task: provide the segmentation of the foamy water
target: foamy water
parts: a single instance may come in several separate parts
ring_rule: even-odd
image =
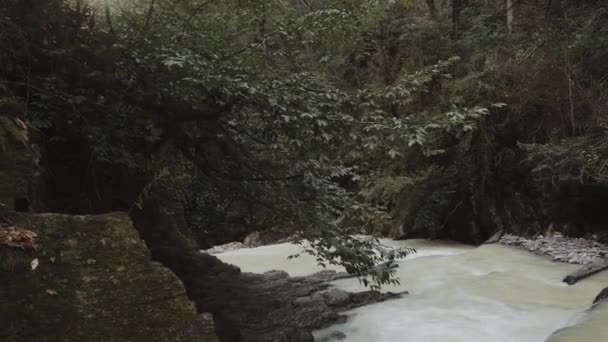
[[[544,341],[554,332],[563,329],[550,338],[551,342],[608,341],[608,308],[601,307],[592,315],[585,314],[596,294],[608,285],[608,273],[601,273],[569,287],[560,280],[578,266],[553,262],[516,248],[498,245],[487,245],[476,248],[453,243],[411,240],[407,241],[383,241],[386,245],[415,247],[418,252],[401,261],[397,272],[401,285],[385,287],[385,291],[410,291],[404,298],[367,306],[351,311],[347,323],[316,332],[317,337],[332,331],[344,332],[349,342],[445,341],[450,342],[535,342]],[[246,272],[263,272],[279,268],[293,275],[305,275],[320,270],[314,258],[306,255],[293,260],[287,260],[287,256],[299,252],[299,247],[290,243],[249,249],[245,249],[218,254],[222,260],[236,265]],[[365,290],[356,279],[345,279],[334,282],[336,287],[350,291]],[[575,323],[574,327],[561,329]]]

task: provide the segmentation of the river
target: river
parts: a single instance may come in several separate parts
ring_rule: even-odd
[[[363,307],[350,311],[348,322],[314,333],[320,337],[331,331],[341,331],[347,335],[346,342],[357,342],[440,341],[451,342],[593,342],[608,341],[608,305],[597,307],[592,314],[586,313],[593,299],[608,283],[608,272],[601,273],[569,287],[560,280],[568,273],[576,270],[579,266],[553,262],[520,249],[496,244],[473,247],[455,243],[421,240],[394,241],[382,240],[384,244],[395,247],[406,246],[415,248],[418,252],[401,261],[397,272],[401,285],[384,287],[385,291],[410,291],[404,298]],[[306,275],[321,269],[312,257],[305,255],[293,260],[287,260],[287,256],[299,252],[299,247],[290,243],[226,252],[216,255],[223,261],[237,265],[244,271],[259,273],[275,269],[284,270],[293,276]],[[334,282],[335,287],[350,291],[365,290],[356,279],[344,279]]]

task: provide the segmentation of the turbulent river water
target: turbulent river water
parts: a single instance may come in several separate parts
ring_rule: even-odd
[[[568,273],[576,270],[579,266],[553,262],[520,249],[495,244],[472,247],[453,243],[421,240],[393,241],[385,240],[384,244],[395,247],[406,246],[415,248],[418,252],[401,261],[398,273],[401,285],[385,287],[385,291],[410,291],[404,298],[367,306],[351,311],[347,322],[316,333],[319,337],[330,331],[340,331],[346,334],[348,342],[399,342],[403,341],[490,342],[608,342],[608,305],[602,305],[588,313],[593,298],[608,284],[608,272],[601,273],[571,286],[565,284],[560,280]],[[270,270],[284,270],[293,276],[306,275],[319,270],[314,258],[305,255],[293,260],[287,260],[287,256],[298,252],[300,247],[290,244],[275,245],[227,252],[216,255],[221,259],[238,266],[245,272],[264,272]],[[350,291],[365,290],[356,279],[344,279],[334,282],[335,287]]]

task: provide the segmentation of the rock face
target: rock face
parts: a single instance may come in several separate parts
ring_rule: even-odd
[[[42,246],[40,250],[29,255],[13,251],[13,260],[10,265],[0,262],[0,341],[217,341],[209,315],[199,315],[186,295],[184,288],[176,276],[158,263],[151,262],[148,250],[126,214],[115,213],[95,216],[72,216],[51,214],[29,215],[11,215],[14,221],[37,232]],[[37,259],[37,267],[32,271],[33,259]]]

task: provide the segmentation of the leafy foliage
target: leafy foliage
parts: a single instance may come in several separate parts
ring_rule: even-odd
[[[560,143],[555,143],[550,145],[532,144],[522,144],[521,147],[526,151],[527,155],[525,162],[533,166],[532,173],[538,183],[543,186],[544,192],[549,193],[558,190],[562,186],[571,182],[583,184],[590,183],[606,184],[608,180],[608,171],[606,167],[608,163],[608,148],[604,134],[599,135],[565,140]]]
[[[0,95],[27,105],[19,114],[41,147],[44,165],[70,193],[55,196],[86,204],[70,211],[106,211],[115,197],[127,203],[119,209],[134,210],[161,188],[172,195],[167,210],[181,213],[202,246],[242,238],[250,231],[269,229],[297,236],[322,263],[339,263],[374,286],[393,282],[391,271],[376,273],[375,264],[396,262],[406,251],[388,251],[375,239],[356,238],[361,233],[400,235],[414,229],[422,236],[450,237],[475,243],[495,230],[497,215],[509,213],[502,188],[534,179],[552,179],[547,171],[571,174],[583,168],[590,178],[603,178],[603,143],[597,139],[581,153],[584,144],[563,145],[558,141],[584,141],[600,130],[606,102],[605,73],[600,62],[605,53],[604,7],[588,4],[566,5],[567,16],[546,19],[538,4],[519,2],[513,32],[506,29],[503,1],[472,1],[463,9],[427,1],[289,1],[271,0],[183,1],[171,0],[115,2],[105,6],[76,1],[46,0],[31,13],[24,13],[25,3],[11,0],[0,6],[1,28]],[[13,121],[0,112],[0,137],[18,137]],[[520,185],[516,191],[534,197],[532,190]],[[60,156],[72,156],[67,163]]]

